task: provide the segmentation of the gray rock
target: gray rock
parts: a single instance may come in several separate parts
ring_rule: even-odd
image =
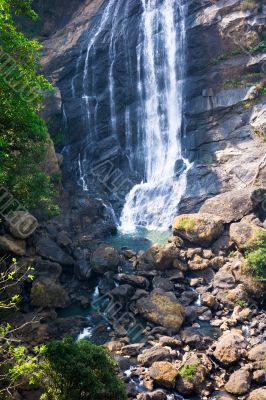
[[[172,357],[169,349],[158,345],[151,348],[152,349],[147,349],[142,352],[143,353],[139,355],[137,359],[141,364],[145,366],[149,366],[153,364],[154,362],[159,361],[171,361]]]
[[[50,260],[54,261],[64,266],[73,266],[74,264],[74,259],[58,246],[58,244],[49,238],[40,238],[37,243],[36,248],[37,253],[43,257]]]
[[[237,189],[218,195],[207,200],[200,209],[200,213],[207,213],[212,214],[221,218],[224,223],[228,223],[242,219],[246,215],[252,212],[256,207],[256,206],[262,202],[266,193],[266,189],[260,189],[251,187],[249,188],[241,189]]]
[[[91,257],[91,261],[92,269],[96,272],[100,274],[103,274],[108,271],[116,271],[119,263],[120,262],[120,258],[119,254],[117,250],[111,246],[106,244],[102,244],[94,251]]]
[[[166,278],[154,277],[152,283],[153,289],[160,289],[167,292],[169,291],[173,291],[174,289],[174,285],[171,281],[171,280]]]
[[[26,242],[23,240],[19,240],[15,239],[8,235],[3,235],[5,236],[0,236],[0,249],[6,251],[10,252],[16,255],[23,256],[26,254]]]
[[[248,371],[244,369],[240,369],[232,374],[229,379],[225,386],[226,391],[232,394],[239,395],[241,395],[245,394],[249,391],[250,387],[250,375]]]
[[[41,276],[54,279],[58,279],[60,276],[62,272],[62,268],[60,264],[47,260],[39,259],[36,261],[35,268],[35,272],[36,276]]]
[[[114,277],[115,280],[121,283],[125,283],[141,289],[148,289],[149,285],[149,281],[145,277],[138,275],[134,275],[130,274],[120,273],[121,274],[116,274]]]

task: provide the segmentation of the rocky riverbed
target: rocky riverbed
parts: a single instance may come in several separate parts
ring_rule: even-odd
[[[128,398],[142,400],[193,398],[204,399],[247,398],[251,400],[265,399],[266,391],[266,343],[265,339],[266,317],[263,307],[264,295],[264,284],[255,279],[247,269],[244,254],[246,246],[258,231],[265,232],[265,220],[263,206],[265,191],[258,188],[249,188],[245,190],[228,192],[208,200],[197,214],[179,215],[173,223],[172,234],[166,244],[153,244],[149,249],[136,252],[126,247],[116,249],[100,238],[103,231],[114,230],[99,203],[90,201],[90,206],[95,205],[90,222],[86,213],[88,236],[80,229],[80,220],[75,212],[66,220],[57,218],[38,227],[34,234],[25,239],[20,239],[6,227],[0,238],[0,248],[17,255],[17,265],[23,267],[32,264],[35,269],[35,279],[32,284],[26,280],[20,287],[23,301],[20,313],[10,319],[13,324],[27,323],[18,335],[30,346],[69,334],[81,339],[88,338],[106,346],[118,362],[121,376],[127,383]],[[23,391],[21,399],[28,398],[30,392]],[[99,236],[92,233],[94,227],[98,227]]]

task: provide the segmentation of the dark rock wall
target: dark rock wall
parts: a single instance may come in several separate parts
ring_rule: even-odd
[[[82,184],[81,173],[88,179],[90,192],[112,200],[115,206],[120,206],[131,184],[142,179],[141,151],[137,153],[135,146],[137,131],[136,111],[137,89],[136,85],[137,47],[140,40],[138,29],[141,11],[141,0],[123,1],[104,30],[98,35],[88,59],[88,78],[86,87],[82,86],[87,47],[90,39],[97,30],[104,8],[111,0],[73,1],[75,12],[62,24],[59,20],[57,29],[53,28],[50,37],[44,41],[43,65],[47,74],[59,89],[49,103],[47,119],[50,119],[52,131],[63,130],[65,134],[64,153],[65,186],[77,188]],[[264,162],[265,146],[257,133],[265,131],[265,99],[259,96],[256,84],[263,81],[266,55],[262,53],[254,54],[250,51],[265,35],[265,8],[244,11],[241,0],[196,1],[187,1],[187,75],[185,85],[186,92],[184,117],[183,150],[194,164],[189,173],[187,192],[181,203],[181,212],[188,212],[197,209],[205,198],[237,187],[245,187],[251,184],[265,184],[265,167]],[[110,106],[110,93],[108,89],[108,72],[110,68],[110,43],[116,24],[113,52],[117,53],[113,69],[113,78],[115,82],[115,109],[117,120],[117,132],[113,133]],[[125,111],[127,107],[131,114],[130,122],[133,141],[131,151],[135,154],[133,166],[129,161],[131,155],[125,145]],[[93,114],[88,115],[86,102],[90,102],[94,110]],[[118,185],[119,196],[114,192]],[[85,163],[78,165],[85,158]],[[124,183],[119,186],[118,181]]]

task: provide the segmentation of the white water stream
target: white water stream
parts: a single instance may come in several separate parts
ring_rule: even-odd
[[[144,150],[145,180],[133,188],[128,195],[121,216],[121,230],[125,232],[134,231],[140,225],[150,229],[167,229],[172,222],[178,210],[178,205],[186,189],[187,179],[187,172],[191,165],[182,155],[181,137],[183,102],[183,86],[185,63],[185,9],[181,0],[142,0],[143,11],[142,22],[143,40],[138,62],[143,58],[144,70],[144,79],[139,73],[139,80],[137,84],[139,89],[140,119],[142,121],[144,134],[141,146]],[[183,170],[176,177],[176,164],[178,160]],[[175,23],[177,13],[179,22]]]

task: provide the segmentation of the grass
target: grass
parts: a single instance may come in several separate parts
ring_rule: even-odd
[[[193,380],[197,372],[197,371],[199,364],[200,363],[195,363],[197,364],[186,364],[179,370],[179,374],[183,379],[192,380]]]
[[[230,52],[226,53],[225,53],[219,56],[214,58],[211,60],[211,64],[216,65],[217,65],[224,61],[229,59],[234,56],[241,54],[241,53],[240,49],[236,49]]]

